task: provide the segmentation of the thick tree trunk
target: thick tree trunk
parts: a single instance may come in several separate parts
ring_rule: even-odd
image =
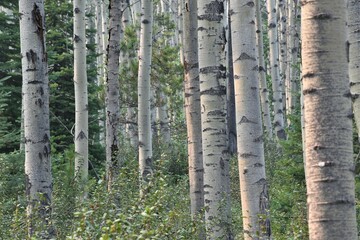
[[[261,239],[270,238],[271,234],[269,219],[267,218],[268,212],[268,200],[267,183],[265,173],[265,168],[262,123],[260,105],[259,86],[257,66],[256,46],[255,9],[255,4],[247,4],[249,0],[237,0],[230,3],[232,37],[237,41],[232,41],[233,51],[233,59],[235,86],[236,113],[237,125],[238,159],[240,182],[241,198],[244,234],[244,239]]]
[[[187,127],[188,158],[189,168],[190,193],[191,205],[191,213],[194,218],[198,214],[199,214],[204,205],[203,176],[204,172],[203,167],[202,151],[201,128],[201,117],[200,94],[199,69],[198,54],[197,22],[197,1],[185,0],[184,13],[183,11],[184,40],[184,44],[183,48],[184,52],[185,100],[185,107]]]
[[[286,135],[284,129],[284,123],[283,100],[283,85],[280,78],[279,61],[278,39],[277,34],[277,18],[276,11],[277,13],[276,7],[275,0],[267,0],[268,22],[268,33],[270,44],[270,49],[269,53],[270,61],[270,68],[272,84],[273,94],[274,116],[274,125],[276,137],[279,139],[285,139]]]
[[[81,191],[86,195],[85,185],[88,178],[88,98],[87,83],[86,60],[86,46],[85,23],[85,0],[75,0],[74,3],[74,74],[75,96],[75,176],[80,185],[79,186]]]
[[[106,156],[107,178],[108,191],[110,191],[119,170],[120,165],[119,158],[119,130],[120,108],[120,104],[119,100],[120,96],[119,89],[119,68],[120,46],[121,13],[121,0],[110,0],[109,11],[110,16],[109,31],[109,43],[107,49],[107,66],[106,95]]]
[[[198,3],[198,31],[200,84],[202,131],[203,161],[204,169],[204,187],[205,219],[207,234],[209,239],[225,239],[229,237],[230,233],[228,227],[228,211],[227,194],[229,170],[229,159],[227,137],[227,128],[226,119],[227,115],[226,98],[226,31],[224,27],[225,22],[224,13],[225,8],[224,1],[210,0],[200,0]]]
[[[153,4],[152,0],[142,1],[140,43],[139,63],[138,82],[138,123],[139,145],[139,159],[140,177],[145,182],[152,173],[152,159],[151,116],[150,108],[151,100],[150,75],[151,69],[152,41]]]
[[[353,157],[351,99],[348,75],[347,30],[346,25],[347,17],[346,6],[347,0],[320,0],[316,1],[302,1],[301,31],[302,41],[303,89],[305,113],[306,163],[307,201],[308,208],[309,236],[311,240],[331,239],[358,239],[357,231],[355,203],[354,168]]]
[[[355,119],[356,126],[358,131],[359,141],[360,143],[360,0],[348,0],[348,10],[349,16],[348,20],[349,38],[349,74],[350,80],[351,92],[353,96],[353,107]]]
[[[47,60],[45,41],[45,23],[44,2],[41,0],[20,0],[19,4],[20,22],[20,33],[22,64],[24,117],[25,162],[25,182],[27,201],[28,231],[29,238],[33,237],[50,239],[54,234],[51,229],[51,217],[52,181],[50,151],[49,103],[49,94]]]
[[[266,69],[264,57],[264,50],[263,35],[261,11],[261,5],[260,0],[255,0],[256,12],[256,27],[257,39],[258,61],[258,65],[260,85],[260,95],[262,115],[263,120],[263,124],[265,128],[265,133],[269,139],[273,139],[273,131],[272,127],[270,110],[269,99],[269,94],[267,86],[266,75]]]

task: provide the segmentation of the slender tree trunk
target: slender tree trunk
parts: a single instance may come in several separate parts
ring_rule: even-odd
[[[140,43],[139,63],[138,82],[138,123],[139,145],[139,160],[140,176],[142,181],[146,181],[148,177],[152,174],[152,159],[151,118],[150,106],[151,102],[150,74],[151,70],[152,41],[153,4],[152,0],[147,1],[142,1]]]
[[[132,14],[132,17],[133,21],[135,24],[139,22],[140,18],[141,9],[142,9],[141,5],[144,4],[141,2],[145,0],[130,0],[130,6]]]
[[[111,187],[113,184],[120,166],[119,157],[119,131],[120,109],[120,104],[119,100],[120,96],[119,89],[119,68],[120,46],[121,13],[121,0],[110,0],[109,11],[110,16],[109,31],[109,43],[107,49],[107,66],[106,95],[106,158],[108,191],[111,191]]]
[[[227,52],[226,60],[227,64],[227,125],[228,143],[229,153],[232,155],[237,153],[237,148],[236,127],[236,116],[235,103],[234,80],[233,69],[232,46],[231,26],[230,21],[230,14],[228,14],[227,19]],[[228,8],[229,10],[229,0],[227,2]]]
[[[348,75],[347,42],[347,32],[346,23],[347,19],[346,0],[320,0],[316,1],[302,1],[302,13],[301,30],[302,42],[303,88],[305,113],[306,163],[307,202],[308,208],[309,238],[313,240],[328,239],[346,239],[350,240],[358,239],[355,206],[354,166],[353,159],[351,98]]]
[[[360,0],[349,0],[348,3],[349,23],[348,21],[349,35],[349,74],[350,80],[351,92],[353,96],[353,107],[355,119],[356,126],[358,131],[359,141],[360,143]]]
[[[296,22],[297,14],[297,5],[296,1],[289,0],[288,17],[288,37],[287,44],[288,42],[287,59],[287,68],[286,81],[285,79],[286,85],[286,95],[287,109],[286,107],[287,114],[292,114],[295,107],[298,102],[299,102],[297,93],[298,89],[297,85],[299,78],[299,73],[297,69],[298,59],[298,53],[299,49],[298,47],[299,43],[298,38],[299,40],[297,28],[298,23]]]
[[[158,104],[157,111],[157,117],[159,125],[159,135],[162,143],[167,145],[171,143],[171,138],[169,122],[168,111],[168,101],[166,96],[163,91],[159,89],[157,94],[158,100],[157,99]]]
[[[86,194],[85,185],[88,178],[88,98],[87,83],[86,60],[86,47],[85,24],[85,0],[74,0],[74,74],[75,96],[75,176],[80,185],[79,184],[80,190]]]
[[[282,91],[283,93],[283,88],[280,76],[279,67],[279,52],[278,48],[277,27],[277,20],[276,11],[277,13],[276,7],[275,0],[267,0],[268,22],[268,33],[270,44],[270,50],[269,54],[270,58],[270,68],[272,84],[273,94],[274,116],[274,123],[275,133],[278,139],[285,139],[286,135],[284,129],[284,121],[283,102],[283,98]]]
[[[264,58],[264,50],[263,35],[261,11],[261,5],[260,0],[255,0],[256,12],[256,27],[257,39],[258,61],[259,78],[260,82],[260,95],[262,115],[263,120],[263,124],[265,128],[265,133],[269,139],[273,139],[273,131],[272,127],[270,110],[269,101],[269,94],[267,86],[266,75],[266,68]]]
[[[236,109],[237,127],[238,155],[239,171],[244,234],[245,239],[264,239],[271,237],[270,224],[268,218],[268,200],[267,183],[265,173],[265,168],[263,138],[260,104],[258,73],[257,68],[256,45],[256,29],[254,24],[256,16],[254,4],[247,4],[247,0],[231,1],[230,13],[232,12],[231,20],[232,36],[237,41],[232,41],[233,51],[233,55]]]
[[[20,22],[20,33],[22,64],[23,90],[24,120],[25,160],[25,182],[27,201],[28,233],[29,238],[34,237],[46,239],[52,238],[54,234],[51,227],[51,217],[52,181],[50,151],[49,103],[49,94],[47,60],[45,41],[45,23],[44,2],[41,0],[20,0],[19,4]]]
[[[225,57],[226,41],[226,31],[224,27],[224,9],[225,11],[224,1],[210,0],[200,0],[198,3],[198,31],[200,84],[202,132],[203,161],[204,169],[204,187],[205,219],[207,234],[209,239],[227,239],[231,233],[227,227],[228,219],[227,187],[228,181],[229,159],[227,137],[227,128],[226,119],[227,115],[226,98],[226,61]]]
[[[184,44],[183,48],[184,52],[185,98],[185,107],[187,127],[188,158],[189,168],[190,193],[191,205],[191,213],[194,218],[200,212],[204,206],[203,175],[204,174],[202,154],[201,125],[200,87],[199,76],[198,48],[197,27],[197,1],[185,0],[184,13],[183,11],[184,40]]]

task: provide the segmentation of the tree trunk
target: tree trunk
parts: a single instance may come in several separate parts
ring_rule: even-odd
[[[350,80],[351,92],[353,96],[353,104],[354,116],[356,125],[358,132],[358,139],[360,143],[360,40],[360,0],[348,0],[348,10],[349,16],[348,20],[349,38],[349,74]]]
[[[119,100],[120,96],[119,89],[119,68],[120,44],[121,14],[122,16],[121,7],[121,0],[110,0],[109,11],[110,16],[109,31],[109,43],[107,47],[107,66],[106,95],[106,155],[107,177],[107,181],[108,191],[111,191],[111,187],[117,175],[120,166],[119,157],[119,131],[120,109],[120,105]]]
[[[80,185],[79,186],[81,191],[86,195],[85,185],[88,178],[88,98],[87,83],[86,60],[86,46],[85,23],[85,0],[74,0],[74,74],[75,96],[75,176]]]
[[[236,126],[236,118],[235,101],[234,82],[233,69],[232,46],[232,42],[230,18],[230,14],[228,14],[227,19],[227,54],[226,58],[227,66],[227,125],[228,143],[229,154],[233,155],[237,153],[237,149]],[[227,1],[228,9],[229,7],[229,0]]]
[[[256,27],[257,39],[258,61],[259,78],[260,82],[260,95],[263,123],[265,130],[266,135],[269,139],[273,139],[273,131],[272,127],[270,110],[269,101],[269,94],[267,86],[266,75],[266,68],[264,58],[264,50],[263,35],[261,11],[261,5],[260,0],[255,0],[256,12]]]
[[[255,4],[247,4],[248,0],[239,0],[230,2],[232,37],[237,41],[232,41],[233,51],[233,59],[235,86],[236,115],[237,123],[238,160],[239,168],[241,197],[244,234],[244,239],[262,239],[269,238],[271,235],[269,219],[267,218],[268,212],[268,200],[267,183],[265,173],[265,167],[262,125],[260,105],[259,86],[257,66],[256,46],[255,9]]]
[[[346,22],[347,18],[346,6],[347,0],[319,0],[317,1],[302,1],[301,31],[302,39],[303,91],[304,97],[305,125],[307,202],[308,208],[309,236],[310,240],[331,239],[358,239],[355,206],[354,167],[353,158],[351,98],[348,75],[347,36]]]
[[[153,4],[152,0],[142,1],[140,43],[139,63],[138,82],[138,123],[139,145],[139,159],[140,177],[145,182],[152,173],[152,159],[151,116],[150,108],[151,100],[150,75],[151,69],[152,41]]]
[[[274,123],[275,133],[278,139],[285,139],[286,135],[284,129],[284,123],[283,100],[283,88],[280,76],[279,67],[279,52],[278,47],[277,28],[277,24],[276,7],[275,0],[267,0],[268,22],[268,33],[270,44],[270,52],[269,50],[271,78],[273,93],[274,117]]]
[[[204,188],[205,220],[207,234],[209,239],[225,239],[229,237],[230,232],[227,228],[228,224],[228,211],[227,194],[229,170],[229,159],[227,137],[227,128],[226,119],[227,115],[226,100],[226,56],[225,52],[226,46],[226,31],[224,27],[225,20],[224,13],[225,8],[224,1],[210,0],[200,0],[198,3],[198,30],[200,87],[202,131],[203,162],[204,168]]]
[[[52,238],[54,233],[51,227],[51,222],[52,176],[51,171],[50,148],[49,105],[49,89],[46,48],[45,43],[45,21],[44,4],[42,0],[20,0],[19,4],[20,22],[20,33],[22,64],[23,89],[24,119],[25,159],[25,182],[27,201],[28,233],[29,238],[34,237],[46,239]]]
[[[187,127],[188,158],[189,168],[190,193],[191,205],[191,213],[194,218],[198,214],[199,214],[204,205],[203,176],[204,168],[203,170],[201,130],[201,117],[200,94],[199,72],[198,51],[197,24],[197,1],[185,0],[184,13],[183,11],[184,40],[184,44],[183,48],[184,52],[185,100],[185,107]]]
[[[298,23],[296,22],[297,16],[297,3],[293,0],[289,1],[288,16],[288,38],[287,43],[288,41],[287,58],[287,68],[286,81],[285,79],[286,85],[286,103],[287,107],[286,108],[287,114],[292,114],[296,106],[299,102],[297,93],[298,89],[297,85],[299,84],[299,73],[297,69],[298,61],[298,55],[299,47],[298,49],[299,42],[298,31]]]

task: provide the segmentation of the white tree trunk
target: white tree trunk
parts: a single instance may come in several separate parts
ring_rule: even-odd
[[[109,31],[109,43],[107,49],[107,72],[106,89],[106,158],[108,191],[110,191],[119,170],[120,165],[119,158],[119,131],[120,109],[120,104],[119,100],[120,96],[119,87],[119,68],[120,48],[120,44],[121,14],[122,16],[121,7],[121,0],[110,0],[109,11],[110,16]]]
[[[45,21],[44,4],[43,0],[19,0],[20,26],[20,33],[22,64],[23,89],[24,119],[25,159],[25,184],[27,200],[28,232],[30,238],[33,236],[39,238],[50,239],[54,233],[51,230],[51,213],[52,181],[50,151],[49,103],[49,94],[47,60],[45,41]]]
[[[279,139],[285,139],[286,135],[284,129],[284,123],[283,100],[283,85],[281,81],[279,69],[279,52],[278,47],[277,26],[277,22],[276,7],[275,0],[267,0],[268,22],[268,33],[270,44],[270,49],[269,53],[270,61],[270,68],[272,84],[273,96],[274,120],[274,125],[276,137]]]
[[[330,240],[341,239],[358,239],[355,204],[355,188],[352,135],[351,93],[350,95],[348,72],[347,39],[347,14],[346,10],[347,0],[319,0],[317,1],[302,1],[302,8],[301,28],[302,44],[303,87],[305,119],[305,139],[307,200],[308,210],[309,236],[311,240],[326,239]]]
[[[150,110],[151,98],[150,77],[151,67],[152,43],[152,34],[153,12],[153,0],[149,0],[147,1],[142,1],[140,43],[139,63],[138,82],[138,123],[139,145],[139,166],[140,176],[143,181],[147,179],[152,173],[152,154],[151,121],[151,114]]]
[[[269,99],[269,94],[267,86],[266,75],[266,69],[264,57],[264,50],[262,20],[261,5],[260,0],[255,0],[256,12],[256,27],[257,39],[258,61],[258,65],[260,85],[260,95],[262,115],[263,120],[263,124],[265,128],[265,133],[269,139],[273,139],[273,131],[272,127],[270,110]]]
[[[259,86],[257,66],[256,45],[256,29],[254,23],[256,18],[255,11],[255,4],[248,4],[247,0],[230,1],[231,22],[232,36],[234,77],[236,106],[238,160],[240,180],[241,199],[243,218],[244,238],[249,240],[254,238],[265,239],[271,237],[270,224],[268,218],[268,200],[267,183],[265,173],[265,168],[262,123],[260,105]]]
[[[204,206],[203,176],[204,168],[203,170],[201,129],[201,117],[200,94],[199,69],[198,54],[197,20],[197,1],[185,0],[184,6],[183,19],[184,33],[183,31],[184,41],[184,45],[183,47],[184,55],[185,97],[185,107],[187,127],[188,160],[189,168],[190,193],[191,205],[191,213],[194,218],[200,212]]]
[[[349,0],[348,6],[349,20],[348,24],[349,32],[349,74],[350,80],[351,92],[353,96],[353,108],[355,119],[356,126],[358,131],[359,141],[360,143],[360,0]]]
[[[88,98],[87,83],[86,60],[86,47],[85,24],[85,12],[86,0],[74,0],[74,73],[75,97],[75,177],[80,183],[81,191],[85,192],[85,187],[88,177]]]
[[[229,231],[226,227],[228,223],[228,198],[227,194],[229,170],[229,159],[227,137],[227,128],[226,119],[227,115],[226,100],[226,61],[225,57],[226,41],[226,36],[224,12],[225,8],[224,1],[210,0],[200,0],[198,3],[198,31],[200,84],[202,132],[203,159],[204,171],[204,204],[206,209],[205,214],[205,221],[208,239],[223,239],[229,237]]]
[[[168,111],[168,101],[166,96],[162,90],[160,89],[157,95],[159,95],[158,96],[157,119],[159,124],[159,133],[161,140],[162,144],[170,144],[171,142],[171,138],[169,122]]]
[[[137,23],[140,21],[140,17],[142,6],[141,8],[142,2],[143,1],[145,0],[130,0],[130,6],[132,15],[133,23]]]

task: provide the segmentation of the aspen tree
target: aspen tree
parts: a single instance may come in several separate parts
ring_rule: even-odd
[[[269,139],[273,139],[273,131],[272,127],[270,110],[269,101],[269,94],[267,86],[266,77],[266,69],[264,57],[264,50],[263,35],[261,11],[260,0],[255,0],[256,12],[256,25],[258,58],[259,82],[260,80],[260,97],[263,123],[267,135]]]
[[[271,235],[269,219],[267,218],[268,212],[268,200],[267,183],[265,173],[265,168],[263,138],[260,104],[258,73],[256,51],[255,3],[247,0],[230,1],[231,22],[232,36],[237,41],[232,41],[233,51],[233,59],[236,109],[238,161],[240,180],[240,185],[244,235],[244,239],[262,239],[269,238]]]
[[[191,205],[191,213],[194,218],[198,214],[199,214],[204,205],[203,178],[203,163],[202,156],[201,133],[201,117],[200,94],[199,69],[198,54],[197,22],[197,1],[185,0],[185,6],[183,14],[183,22],[184,30],[183,35],[184,47],[183,45],[184,56],[185,96],[185,107],[187,127],[188,160],[189,166],[190,195]]]
[[[277,31],[277,15],[276,1],[274,0],[267,0],[268,22],[268,35],[270,43],[269,55],[270,61],[270,69],[272,85],[273,95],[273,100],[274,116],[273,125],[277,139],[285,139],[286,135],[284,129],[284,122],[283,99],[283,84],[281,80],[280,74],[279,63],[279,53]]]
[[[317,1],[302,1],[301,35],[302,39],[303,92],[304,98],[305,142],[306,174],[309,238],[313,240],[328,239],[326,240],[338,239],[351,240],[358,239],[355,206],[355,188],[353,154],[351,96],[349,87],[347,45],[347,30],[346,25],[347,17],[347,0],[319,0]]]
[[[141,20],[140,43],[139,60],[138,83],[138,123],[139,145],[139,160],[140,176],[142,181],[146,181],[148,177],[152,174],[152,158],[151,115],[150,109],[151,99],[150,77],[151,67],[152,43],[153,6],[153,1],[151,0],[141,2]]]
[[[49,91],[47,55],[45,41],[45,23],[44,2],[41,0],[20,0],[19,4],[20,22],[20,35],[22,63],[22,72],[23,84],[22,93],[23,97],[24,125],[25,159],[25,183],[27,202],[28,232],[29,238],[34,237],[48,239],[53,237],[51,222],[52,181],[50,151],[49,101]]]
[[[353,107],[354,115],[356,126],[358,130],[359,141],[360,143],[360,81],[360,22],[360,0],[348,0],[348,18],[349,40],[349,74],[350,80],[351,92],[353,96]]]
[[[74,75],[75,97],[75,172],[75,176],[80,185],[79,186],[81,191],[86,195],[85,185],[88,178],[88,99],[87,82],[86,59],[86,46],[85,23],[85,12],[86,0],[74,0],[74,42]]]
[[[200,93],[201,105],[202,137],[204,176],[204,191],[205,219],[207,235],[209,239],[228,238],[230,234],[228,227],[228,198],[227,194],[229,170],[229,159],[227,137],[227,128],[226,119],[227,115],[226,100],[226,61],[225,57],[226,41],[226,31],[224,25],[224,9],[225,11],[224,1],[210,0],[200,0],[198,3],[198,34]]]
[[[120,104],[119,100],[120,96],[119,88],[119,69],[120,47],[121,12],[121,0],[110,0],[109,11],[110,16],[109,31],[109,43],[107,47],[107,68],[106,91],[106,156],[107,178],[108,191],[111,191],[111,187],[113,184],[120,166],[119,157],[119,130],[120,108]]]

